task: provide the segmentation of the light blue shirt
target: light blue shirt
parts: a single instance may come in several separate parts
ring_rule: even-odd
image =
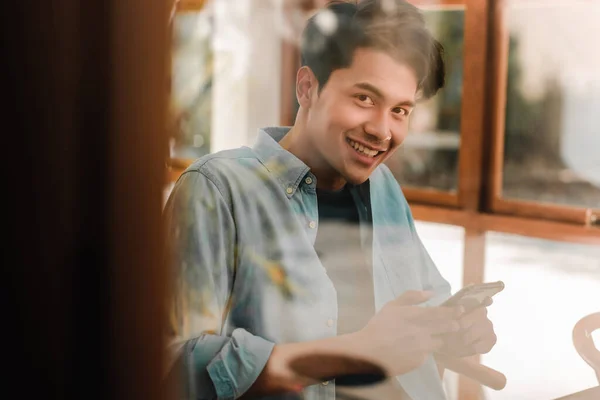
[[[319,227],[316,189],[317,179],[303,162],[277,144],[290,128],[266,128],[260,131],[255,146],[223,151],[202,157],[189,167],[175,184],[164,210],[175,270],[172,335],[178,339],[176,357],[185,372],[185,388],[187,396],[194,399],[234,399],[242,395],[255,381],[265,365],[275,343],[297,342],[335,336],[338,305],[336,291],[313,247]],[[427,304],[439,304],[450,296],[450,286],[440,274],[418,237],[409,207],[397,182],[386,165],[380,165],[369,178],[372,219],[372,257],[375,310],[379,310],[386,303],[408,290],[431,290],[436,294]],[[431,357],[421,367],[397,378],[412,400],[436,400],[445,398],[437,367]],[[307,387],[303,392],[304,400],[335,399],[334,382]],[[361,222],[361,229],[371,229],[370,225]],[[279,396],[272,399],[294,398]]]

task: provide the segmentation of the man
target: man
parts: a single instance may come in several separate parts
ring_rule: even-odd
[[[304,399],[335,399],[336,383],[348,383],[347,377],[384,371],[387,376],[398,376],[399,387],[413,400],[445,398],[439,373],[432,355],[436,351],[458,356],[488,352],[495,343],[495,333],[484,308],[462,315],[461,310],[438,306],[451,292],[419,240],[407,202],[384,161],[394,153],[407,135],[409,118],[418,100],[434,95],[443,84],[442,48],[430,35],[418,10],[403,0],[386,1],[368,0],[356,4],[334,3],[311,18],[303,34],[302,49],[303,66],[298,70],[296,88],[299,109],[294,127],[261,129],[256,145],[204,156],[185,171],[178,181],[165,208],[176,271],[173,334],[181,339],[177,360],[184,370],[186,397],[204,399],[228,399],[244,397],[295,398],[301,393]],[[331,356],[347,356],[352,362],[334,362]]]

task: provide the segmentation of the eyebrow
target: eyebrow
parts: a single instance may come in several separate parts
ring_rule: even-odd
[[[359,82],[353,86],[361,89],[366,90],[372,93],[377,97],[381,99],[385,97],[383,93],[383,92],[373,85],[369,83],[365,82]],[[407,101],[403,101],[396,105],[396,107],[399,106],[408,106],[414,108],[416,104],[415,102],[410,100],[405,100]]]

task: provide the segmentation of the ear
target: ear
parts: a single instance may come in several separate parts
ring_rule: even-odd
[[[299,104],[302,108],[309,108],[314,96],[317,96],[318,90],[318,82],[314,74],[310,68],[305,65],[298,70],[296,80],[296,92],[297,100]]]

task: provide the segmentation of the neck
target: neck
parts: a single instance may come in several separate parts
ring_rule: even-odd
[[[315,176],[317,180],[317,188],[328,190],[339,190],[343,188],[346,183],[345,179],[327,163],[310,140],[310,136],[306,134],[306,125],[302,116],[299,112],[295,125],[291,129],[279,142],[280,146],[291,153],[307,165]]]

